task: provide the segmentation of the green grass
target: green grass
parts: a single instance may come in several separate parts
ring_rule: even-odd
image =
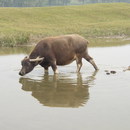
[[[52,36],[66,34],[77,33],[87,38],[104,37],[114,37],[125,36],[129,37],[130,35],[130,4],[126,3],[113,3],[111,4],[94,4],[75,6],[50,7],[28,8],[0,8],[0,46],[14,46],[19,44],[21,45],[23,44],[36,42],[42,38],[48,36]]]

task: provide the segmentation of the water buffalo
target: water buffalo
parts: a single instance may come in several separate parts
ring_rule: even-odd
[[[44,67],[45,71],[48,71],[48,68],[51,66],[54,72],[54,73],[58,73],[57,66],[58,65],[65,65],[69,64],[75,60],[76,60],[77,66],[77,72],[79,72],[82,66],[82,58],[86,59],[86,60],[92,64],[96,71],[98,69],[95,63],[92,58],[88,54],[87,48],[88,42],[86,39],[81,36],[76,34],[71,34],[73,35],[65,35],[54,37],[49,37],[45,38],[38,43],[30,54],[30,55],[24,58],[21,63],[22,64],[22,68],[20,72],[18,73],[22,76],[28,73],[33,70],[33,68],[39,64],[40,65],[43,67]]]

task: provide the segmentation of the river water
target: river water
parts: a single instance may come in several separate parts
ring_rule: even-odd
[[[79,74],[76,73],[76,63],[74,62],[71,64],[66,66],[58,67],[60,73],[57,75],[53,75],[52,69],[49,70],[49,74],[44,74],[44,69],[38,66],[30,73],[22,77],[17,74],[21,68],[21,64],[20,62],[23,57],[30,52],[30,48],[0,48],[0,129],[3,130],[70,130],[130,130],[130,71],[122,71],[130,65],[130,44],[127,45],[107,47],[89,47],[89,53],[94,59],[100,69],[98,72],[95,72],[93,68],[87,61],[83,60],[83,66]],[[116,71],[116,74],[107,75],[105,70],[112,71],[112,70]]]

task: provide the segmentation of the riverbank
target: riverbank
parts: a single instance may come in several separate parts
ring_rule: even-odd
[[[48,7],[28,8],[0,8],[0,46],[14,46],[21,45],[34,44],[36,43],[43,38],[47,36],[53,36],[65,34],[69,34],[76,33],[81,35],[88,39],[93,43],[98,40],[94,40],[96,39],[106,39],[106,41],[110,41],[113,39],[120,40],[124,40],[128,41],[128,40],[130,36],[130,4],[126,3],[114,3],[110,4],[93,4],[77,6]]]

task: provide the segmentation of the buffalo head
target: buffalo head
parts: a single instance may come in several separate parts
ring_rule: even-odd
[[[36,65],[37,65],[42,62],[44,58],[37,57],[36,59],[30,59],[30,58],[26,56],[21,62],[22,68],[19,73],[19,75],[23,76],[24,75],[32,71]]]

